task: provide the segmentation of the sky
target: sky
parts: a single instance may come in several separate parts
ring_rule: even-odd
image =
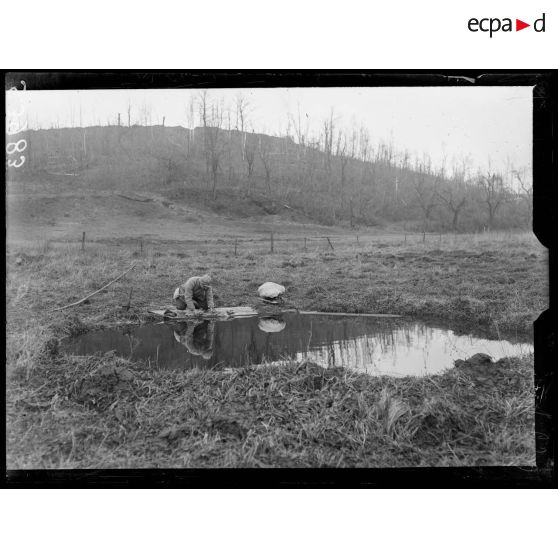
[[[302,125],[311,135],[320,133],[323,123],[333,109],[337,128],[349,130],[362,125],[368,129],[374,145],[381,141],[391,141],[398,151],[408,150],[414,156],[429,155],[436,168],[445,160],[450,169],[453,162],[468,159],[471,169],[504,170],[509,160],[516,168],[530,168],[532,156],[532,87],[401,87],[397,88],[306,88],[218,89],[208,90],[209,98],[231,107],[233,128],[235,124],[234,110],[236,97],[241,93],[249,102],[248,130],[284,136],[291,115],[297,120],[300,112]],[[7,111],[23,104],[29,128],[44,128],[84,125],[116,124],[119,112],[122,124],[127,124],[127,106],[131,105],[131,122],[138,121],[144,107],[150,108],[152,124],[160,124],[164,116],[166,126],[188,126],[188,106],[192,97],[198,98],[201,90],[122,90],[42,91],[7,92]]]

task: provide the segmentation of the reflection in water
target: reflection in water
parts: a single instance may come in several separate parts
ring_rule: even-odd
[[[297,360],[307,359],[324,366],[342,366],[363,372],[382,375],[421,375],[440,372],[453,366],[455,360],[468,358],[477,353],[485,353],[496,359],[527,354],[533,350],[532,345],[527,343],[513,343],[503,340],[489,340],[469,335],[456,335],[453,331],[428,327],[417,323],[393,330],[385,334],[367,334],[356,338],[333,341],[324,346],[298,352],[296,356]]]
[[[199,322],[167,322],[166,325],[172,329],[176,341],[186,347],[186,348],[191,355],[200,356],[205,360],[211,359],[213,353],[215,322],[207,321]]]
[[[286,326],[286,322],[282,318],[278,317],[263,317],[258,320],[258,328],[262,331],[268,333],[277,333],[283,330]]]
[[[533,349],[532,344],[497,340],[488,340],[478,336],[457,334],[450,329],[401,320],[334,316],[316,316],[287,313],[279,317],[246,318],[221,322],[202,321],[190,322],[168,322],[123,330],[105,330],[86,334],[66,342],[66,351],[78,354],[90,354],[115,350],[118,355],[135,360],[156,361],[159,366],[184,369],[240,366],[251,363],[276,362],[289,358],[299,360],[308,359],[325,366],[341,366],[365,373],[395,375],[418,375],[438,373],[451,366],[457,358],[465,359],[480,351],[496,359],[530,353]]]

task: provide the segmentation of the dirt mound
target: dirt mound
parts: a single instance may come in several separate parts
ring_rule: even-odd
[[[480,372],[484,372],[488,371],[493,363],[492,359],[490,356],[483,353],[478,353],[465,360],[459,359],[454,362],[455,368],[467,368],[472,371]]]
[[[514,363],[515,359],[503,358],[495,362],[487,355],[482,353],[478,353],[465,360],[459,359],[454,362],[455,368],[448,374],[453,375],[458,375],[465,381],[470,382],[471,387],[482,389],[487,393],[494,392],[503,393],[507,393],[517,389],[520,384],[526,380],[517,373],[517,367]]]
[[[134,392],[133,384],[134,376],[133,372],[123,367],[110,363],[100,367],[88,376],[82,379],[74,385],[71,397],[77,402],[84,405],[89,408],[95,408],[101,411],[105,410],[118,400],[130,395]]]

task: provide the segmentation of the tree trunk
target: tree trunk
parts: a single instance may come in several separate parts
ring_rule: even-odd
[[[460,210],[453,210],[453,214],[452,227],[455,232],[457,232],[458,228],[458,219]]]
[[[492,205],[489,204],[488,207],[489,214],[488,225],[488,230],[492,230],[493,228],[494,218],[495,210]]]

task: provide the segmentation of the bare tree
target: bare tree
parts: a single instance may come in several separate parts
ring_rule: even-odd
[[[333,152],[334,122],[334,112],[332,107],[330,113],[329,119],[325,119],[323,123],[324,146],[325,158],[326,170],[331,173],[331,161]]]
[[[305,146],[308,133],[308,128],[309,124],[307,118],[305,125],[302,124],[301,116],[300,103],[297,103],[297,113],[296,118],[289,112],[289,118],[293,127],[295,131],[297,143],[302,146]]]
[[[488,215],[488,226],[489,230],[492,230],[494,226],[494,221],[498,211],[501,207],[509,198],[509,194],[504,184],[501,174],[489,171],[484,174],[479,173],[478,179],[478,183],[483,194],[484,201],[487,207]]]
[[[408,150],[406,149],[405,149],[400,158],[400,163],[399,163],[401,168],[406,171],[409,170],[410,166],[410,160],[411,156]]]
[[[524,167],[518,170],[512,168],[512,177],[517,181],[519,188],[518,194],[526,209],[526,222],[528,227],[532,226],[533,198],[533,190],[532,183],[528,178],[527,169]]]
[[[213,199],[216,199],[218,173],[220,168],[220,162],[224,149],[221,139],[222,134],[223,110],[218,104],[212,104],[211,109],[210,120],[209,121],[211,125],[204,128],[204,136],[206,140],[205,144],[207,149],[206,155],[209,167],[211,169],[212,181],[212,189]]]
[[[426,223],[431,219],[433,209],[438,206],[438,179],[421,172],[415,173],[413,182],[414,198],[417,206],[421,209],[423,218],[423,230],[426,230]]]
[[[205,164],[205,169],[206,181],[209,182],[210,169],[211,165],[211,158],[208,134],[208,119],[209,117],[208,112],[209,96],[207,90],[202,90],[198,95],[198,108],[200,121],[203,128],[203,141]]]
[[[316,182],[315,178],[321,159],[320,144],[320,140],[309,138],[305,138],[306,144],[303,159],[298,161],[299,169],[297,175],[299,186],[298,190],[303,199],[306,198],[307,194],[314,191]]]
[[[187,140],[186,151],[186,158],[188,159],[191,154],[195,154],[194,146],[195,132],[195,123],[196,101],[195,97],[192,94],[189,99],[188,103],[186,107],[186,122],[188,130],[187,131],[186,142]]]
[[[206,171],[206,180],[209,187],[211,178],[211,187],[213,199],[216,199],[218,175],[220,168],[220,162],[224,150],[222,138],[223,131],[222,129],[224,108],[217,102],[211,102],[209,95],[207,90],[202,90],[198,95],[198,109],[200,121],[203,127],[203,139],[204,155]]]
[[[388,143],[384,141],[380,141],[377,148],[376,153],[376,161],[383,163],[390,168],[393,166],[395,154],[394,149],[392,142]]]
[[[228,105],[226,110],[227,122],[227,167],[228,171],[227,176],[227,183],[230,188],[233,181],[234,173],[232,152],[233,138],[233,134],[231,118],[231,109]]]
[[[289,135],[290,129],[290,123],[287,122],[287,127],[285,133],[279,143],[279,174],[283,193],[286,191],[289,171],[290,150],[292,141]]]
[[[273,159],[271,147],[271,143],[270,138],[264,137],[259,137],[258,152],[264,168],[265,174],[265,183],[267,191],[270,193],[271,186],[270,186],[273,169]]]
[[[257,147],[255,142],[253,133],[249,135],[245,131],[242,145],[243,159],[246,163],[247,179],[247,185],[248,191],[251,191],[253,179],[253,173],[255,160],[255,156]]]
[[[250,110],[250,103],[248,99],[240,92],[236,97],[236,120],[237,118],[236,126],[237,130],[244,132],[247,125],[248,117]]]
[[[459,217],[461,213],[468,203],[470,196],[470,186],[465,177],[465,173],[455,168],[452,181],[444,181],[443,185],[437,193],[437,195],[450,212],[452,217],[452,229],[457,232]]]
[[[339,158],[340,166],[341,195],[343,196],[345,190],[346,176],[346,169],[349,157],[347,142],[346,136],[340,131],[337,138],[336,155]]]
[[[363,126],[361,125],[359,132],[359,157],[362,162],[367,163],[370,157],[370,138],[368,130]],[[363,165],[363,169],[367,166]]]
[[[201,124],[204,128],[208,126],[208,120],[209,116],[208,111],[208,107],[210,103],[209,95],[207,90],[202,90],[198,95],[198,107],[200,120]]]

